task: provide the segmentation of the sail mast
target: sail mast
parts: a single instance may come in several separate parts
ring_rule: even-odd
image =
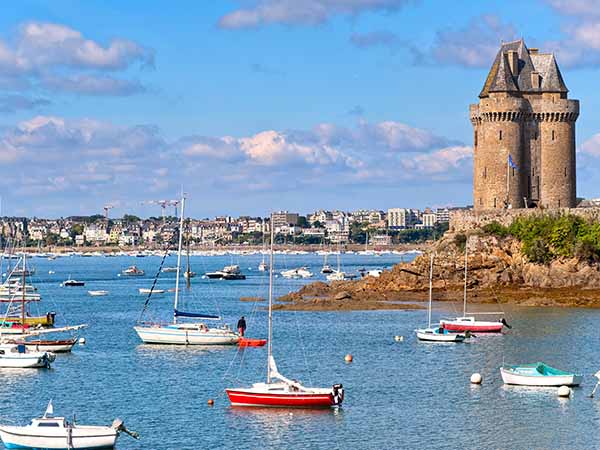
[[[467,312],[466,310],[467,300],[467,263],[468,241],[468,236],[465,241],[465,246],[464,267],[464,287],[463,312],[463,316],[466,316]]]
[[[271,213],[270,224],[271,229],[270,232],[271,237],[270,250],[269,273],[269,293],[268,316],[268,338],[267,345],[268,349],[267,368],[267,384],[271,383],[271,373],[272,343],[272,305],[273,283],[273,259],[274,239],[274,235],[273,216]]]
[[[186,196],[182,195],[181,204],[181,212],[179,232],[178,252],[177,261],[176,284],[175,289],[174,312],[174,323],[177,323],[177,312],[179,297],[179,288],[181,260],[182,247],[183,235],[184,215],[185,201],[185,197]]]
[[[432,291],[433,269],[434,255],[432,251],[430,259],[429,287],[429,300],[428,321],[428,328],[431,328],[432,305]]]
[[[25,306],[26,284],[26,254],[27,253],[23,252],[23,263],[22,286],[22,290],[21,313],[21,318],[22,332],[24,332],[25,328]]]

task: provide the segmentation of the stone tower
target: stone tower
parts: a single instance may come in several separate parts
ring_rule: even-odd
[[[575,122],[579,114],[579,101],[567,98],[567,89],[553,54],[539,53],[537,49],[528,49],[522,40],[502,44],[479,96],[479,103],[470,105],[470,118],[474,128],[474,169],[473,192],[475,209],[517,208],[539,206],[550,208],[576,207]]]

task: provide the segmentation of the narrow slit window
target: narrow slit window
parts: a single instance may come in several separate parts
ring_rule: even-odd
[[[513,178],[515,174],[515,170],[513,167],[512,169],[512,174]]]
[[[484,168],[483,177],[484,179],[487,178],[487,167]]]
[[[493,207],[496,208],[497,202],[496,203],[496,198],[494,198]]]
[[[567,169],[568,168],[564,167],[564,175],[566,178],[567,174]]]
[[[474,146],[476,147],[478,144],[478,134],[476,130],[474,133]]]
[[[502,131],[501,129],[499,132],[499,140],[502,140],[503,136]]]
[[[555,131],[553,130],[552,129],[551,136],[552,141],[556,140],[555,139]]]

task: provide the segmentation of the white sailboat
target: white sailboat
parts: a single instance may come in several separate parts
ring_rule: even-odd
[[[180,280],[181,268],[182,245],[184,225],[185,197],[182,197],[177,260],[177,269],[175,285],[174,307],[173,322],[169,324],[145,323],[140,323],[133,328],[144,343],[155,344],[198,345],[232,345],[238,343],[240,336],[226,325],[220,328],[207,326],[204,322],[179,322],[178,318],[192,318],[204,320],[220,320],[219,316],[187,312],[179,310]]]
[[[257,407],[308,408],[328,408],[341,406],[344,398],[344,390],[342,384],[336,384],[328,388],[307,387],[296,380],[292,380],[279,373],[272,353],[273,323],[272,313],[273,293],[273,250],[274,234],[272,226],[271,233],[270,266],[269,275],[269,294],[267,356],[267,373],[266,382],[255,383],[250,388],[227,388],[226,391],[232,406]]]
[[[433,269],[434,255],[432,252],[430,259],[429,288],[428,319],[428,324],[427,328],[419,329],[415,330],[418,339],[422,341],[435,342],[462,342],[466,337],[464,334],[452,333],[442,327],[438,327],[432,328],[431,324],[432,308],[432,291]]]
[[[473,313],[467,313],[467,284],[468,262],[468,239],[465,243],[464,268],[464,284],[463,307],[463,316],[448,320],[441,320],[440,324],[444,329],[456,332],[463,332],[468,331],[472,332],[501,333],[504,326],[509,327],[504,318],[497,321],[488,321],[478,320]],[[487,313],[477,313],[499,316],[503,316],[504,312],[489,312]]]

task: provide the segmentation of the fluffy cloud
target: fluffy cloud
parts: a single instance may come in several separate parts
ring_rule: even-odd
[[[19,27],[15,35],[10,40],[4,41],[0,40],[0,89],[18,91],[39,88],[49,91],[70,92],[80,94],[103,95],[129,95],[145,91],[139,82],[115,78],[105,73],[125,70],[137,64],[144,67],[154,67],[154,52],[130,40],[118,38],[112,40],[105,45],[84,37],[81,32],[64,25],[40,22],[28,22]]]
[[[584,154],[596,157],[600,157],[600,132],[588,139],[581,145],[580,152]]]
[[[394,187],[402,180],[417,184],[434,180],[454,182],[468,180],[470,175],[471,150],[428,131],[393,121],[373,123],[361,121],[351,128],[324,122],[308,130],[267,130],[244,136],[186,136],[170,142],[163,138],[159,129],[150,125],[123,127],[108,122],[91,119],[68,119],[61,117],[39,115],[0,132],[0,188],[21,187],[14,196],[35,196],[38,202],[47,204],[68,205],[84,199],[98,199],[98,207],[109,198],[123,198],[137,205],[150,195],[170,196],[184,185],[190,192],[211,192],[231,199],[249,195],[273,195],[289,191],[291,196],[317,195],[345,186],[351,189],[377,189],[382,186]]]
[[[233,29],[257,27],[263,25],[275,24],[298,25],[317,25],[328,21],[334,15],[356,15],[371,11],[396,11],[412,0],[259,0],[253,7],[237,9],[223,16],[219,21],[219,27]]]

